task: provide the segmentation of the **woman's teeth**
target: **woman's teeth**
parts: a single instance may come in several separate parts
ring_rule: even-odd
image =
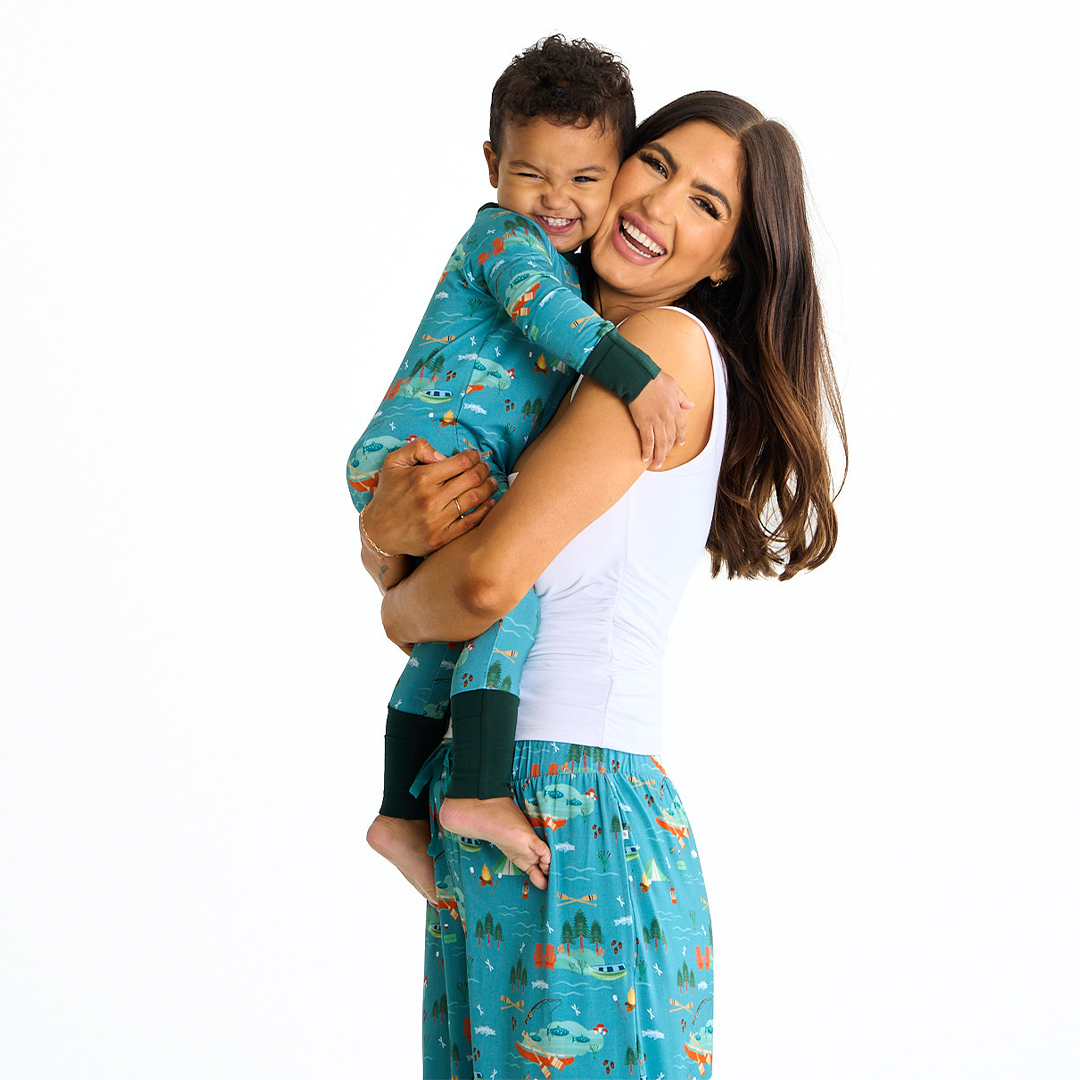
[[[622,220],[621,227],[624,234],[635,242],[636,246],[645,249],[642,253],[654,257],[665,254],[665,249],[656,243],[649,237],[626,220]]]

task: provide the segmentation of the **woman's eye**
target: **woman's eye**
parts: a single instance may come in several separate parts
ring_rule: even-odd
[[[656,171],[663,177],[667,178],[667,171],[663,162],[658,158],[650,154],[642,153],[641,158],[648,166]]]
[[[695,202],[713,218],[719,218],[719,214],[713,204],[707,200],[702,198],[695,198]]]

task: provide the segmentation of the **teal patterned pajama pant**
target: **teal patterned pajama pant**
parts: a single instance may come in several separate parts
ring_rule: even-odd
[[[707,899],[694,839],[677,793],[656,758],[562,743],[518,742],[512,784],[515,798],[552,848],[549,889],[537,890],[493,845],[440,832],[437,815],[452,770],[452,752],[445,743],[430,762],[433,853],[440,907],[428,909],[423,1006],[424,1080],[541,1078],[657,1080],[709,1077],[712,1073],[712,933]]]

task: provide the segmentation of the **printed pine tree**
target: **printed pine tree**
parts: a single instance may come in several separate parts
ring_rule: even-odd
[[[544,399],[538,395],[535,399],[527,400],[523,406],[521,411],[521,415],[523,419],[531,417],[532,421],[532,426],[535,426],[543,412],[544,404]]]
[[[654,951],[658,951],[662,931],[658,919],[655,915],[648,926],[647,935],[653,942]]]
[[[564,921],[560,937],[561,944],[568,946],[572,942],[574,935],[573,927],[571,925],[569,921]]]
[[[407,379],[411,379],[418,376],[422,380],[428,367],[438,354],[438,349],[433,349],[432,351],[418,360],[408,375]]]
[[[596,953],[600,954],[603,937],[603,932],[600,923],[594,919],[590,927],[589,932],[590,941],[594,946]]]
[[[486,678],[486,688],[506,691],[511,693],[512,683],[512,679],[510,675],[503,677],[502,674],[501,661],[495,659],[489,667]]]
[[[573,923],[573,935],[579,939],[579,947],[581,952],[584,952],[584,942],[589,933],[588,921],[583,910],[579,909],[575,913]]]

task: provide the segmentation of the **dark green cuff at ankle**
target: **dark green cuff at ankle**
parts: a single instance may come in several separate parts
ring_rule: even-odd
[[[517,696],[505,691],[485,689],[462,693],[451,697],[451,707],[453,750],[450,786],[446,797],[484,799],[506,797],[511,794],[510,779],[513,767],[517,718],[519,701]]]
[[[383,800],[379,812],[387,816],[411,820],[428,820],[428,788],[423,788],[419,797],[410,794],[410,787],[421,768],[444,737],[448,721],[403,712],[389,707],[387,718],[385,739]]]

